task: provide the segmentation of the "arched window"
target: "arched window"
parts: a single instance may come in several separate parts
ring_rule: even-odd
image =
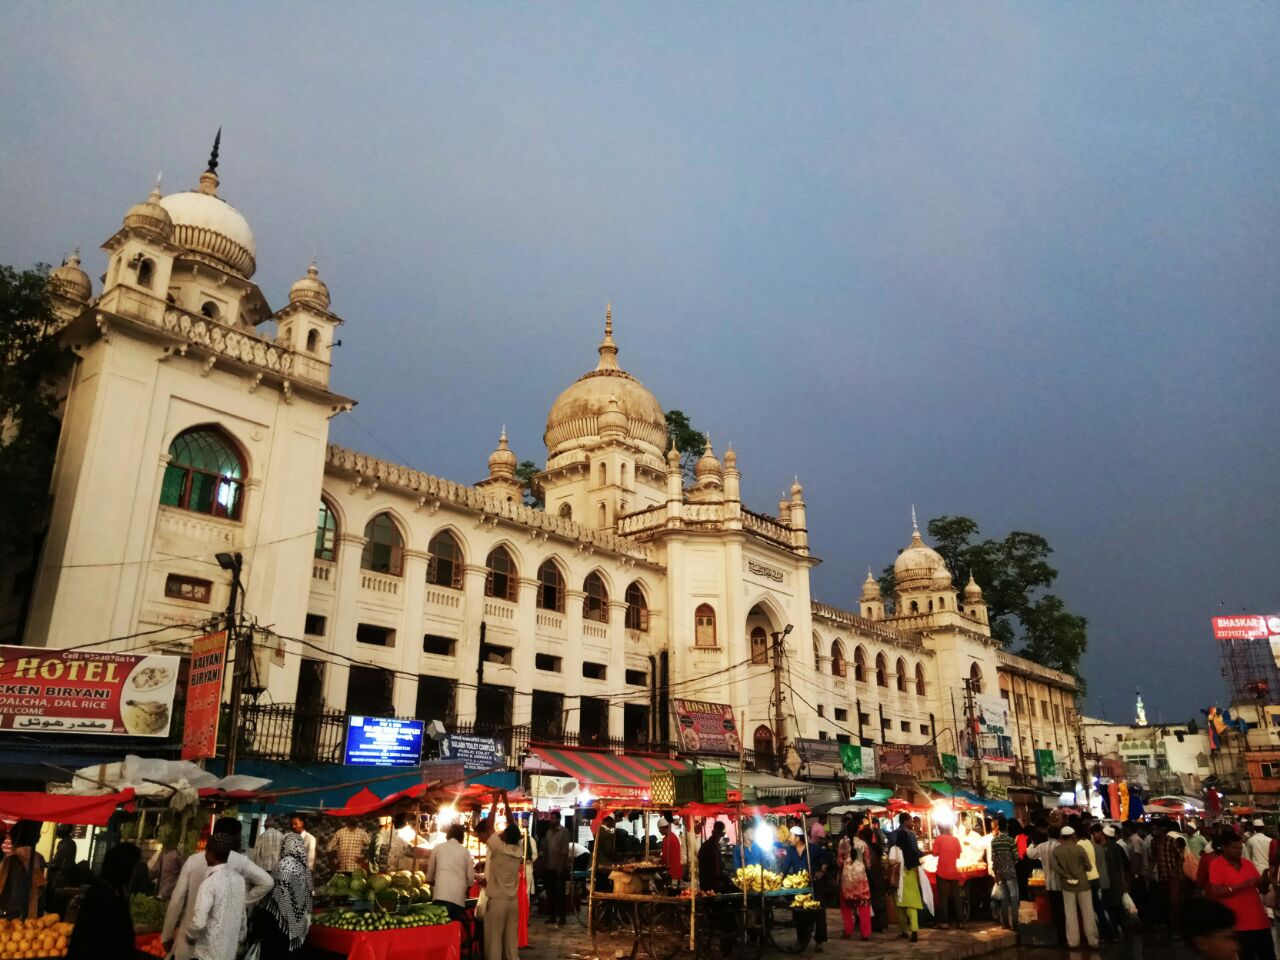
[[[838,639],[832,642],[831,651],[831,671],[833,676],[840,677],[845,677],[847,672],[845,660],[844,649],[840,641]]]
[[[334,561],[336,557],[336,546],[337,522],[335,514],[329,503],[322,498],[319,507],[314,556],[318,559],[329,561]]]
[[[558,515],[562,518],[569,520],[571,520],[573,515],[572,507],[570,503],[566,502],[561,504],[558,511]]]
[[[860,645],[855,648],[854,659],[854,677],[856,682],[861,683],[866,683],[866,655],[863,647]]]
[[[583,614],[584,619],[602,623],[609,623],[608,593],[603,580],[599,574],[593,572],[586,577],[583,588],[586,595],[584,599]]]
[[[137,269],[137,282],[139,286],[150,289],[154,280],[155,266],[152,260],[143,258],[139,263]]]
[[[315,329],[311,329],[307,334],[306,345],[307,352],[314,353],[318,352],[319,342],[319,331]]]
[[[717,647],[716,622],[716,616],[713,606],[704,603],[698,606],[695,611],[695,645],[699,647]]]
[[[160,504],[234,520],[240,518],[245,470],[240,454],[227,436],[216,427],[204,426],[190,429],[178,435],[169,446],[169,462],[164,471]]]
[[[898,658],[895,665],[896,681],[896,688],[898,692],[906,693],[908,680],[907,675],[907,667],[904,659]]]
[[[538,608],[564,613],[565,588],[564,579],[559,567],[553,560],[549,559],[542,563],[538,570]]]
[[[750,641],[751,663],[756,664],[768,664],[768,639],[767,634],[763,627],[757,626],[750,631]]]
[[[938,605],[940,610],[946,610],[946,603],[945,598],[941,597],[938,600]]]
[[[606,525],[607,519],[605,503],[600,503],[598,506],[598,526],[602,528]]]
[[[818,636],[814,633],[813,640],[813,658],[815,671],[820,671],[821,667],[821,644]]]
[[[934,608],[934,600],[930,599],[927,604],[927,609],[929,613],[933,612]]]
[[[865,617],[868,619],[873,619],[873,608],[868,605],[865,609]]]
[[[518,586],[518,572],[514,561],[509,551],[504,546],[498,546],[491,551],[486,560],[487,567],[485,590],[486,596],[514,602],[517,598]]]
[[[366,541],[362,554],[361,565],[363,569],[398,576],[403,574],[403,538],[397,524],[388,513],[380,513],[371,519],[365,527],[364,534]]]
[[[426,582],[430,584],[457,589],[462,589],[464,559],[460,545],[452,533],[446,530],[435,535],[428,544],[429,555]]]
[[[619,466],[620,476],[620,486],[625,489],[627,485],[627,465],[623,463]]]
[[[772,766],[774,754],[774,737],[771,729],[765,725],[761,725],[756,728],[753,738],[753,744],[757,766]]]
[[[917,695],[924,697],[926,694],[926,685],[924,669],[922,663],[917,663],[915,667],[915,682]]]
[[[888,687],[888,673],[887,660],[883,654],[878,654],[875,663],[876,684],[880,687]]]
[[[599,465],[599,485],[604,487],[607,483],[607,467],[606,463],[602,461]]]
[[[976,662],[971,665],[970,676],[970,681],[972,692],[976,694],[982,694],[984,687],[983,675],[979,666]]]
[[[910,602],[910,614],[919,614],[919,607],[918,602],[914,600]]]
[[[221,312],[217,304],[212,301],[206,301],[201,305],[200,312],[204,317],[215,320],[220,318]]]
[[[632,582],[625,591],[624,597],[627,607],[625,617],[625,625],[627,629],[643,632],[647,632],[649,628],[649,613],[643,592],[637,582]]]

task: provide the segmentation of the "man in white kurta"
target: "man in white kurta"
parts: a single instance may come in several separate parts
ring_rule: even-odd
[[[203,852],[191,855],[184,864],[167,909],[161,940],[168,949],[173,949],[175,960],[195,960],[196,956],[186,940],[186,933],[190,928],[200,887],[211,869]],[[246,905],[249,909],[269,893],[274,885],[270,875],[257,866],[247,857],[233,849],[228,857],[226,868],[240,875],[244,880],[246,889],[245,898]],[[238,846],[240,829],[239,822],[231,818],[222,818],[215,824],[214,835],[232,835],[232,847]]]

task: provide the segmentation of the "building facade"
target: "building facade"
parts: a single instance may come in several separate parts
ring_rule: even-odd
[[[814,600],[806,501],[798,480],[772,515],[744,505],[737,454],[707,446],[687,484],[658,400],[621,363],[609,311],[594,365],[558,397],[547,417],[545,467],[533,481],[546,509],[526,506],[511,444],[502,434],[480,483],[462,484],[329,443],[328,424],[353,403],[328,386],[337,316],[314,264],[275,310],[253,280],[257,252],[247,220],[218,195],[216,152],[195,190],[148,198],[131,209],[104,248],[110,258],[99,295],[75,261],[55,270],[50,285],[76,363],[68,382],[49,529],[29,605],[24,643],[60,647],[99,643],[104,649],[180,651],[227,607],[229,582],[215,555],[243,554],[243,615],[265,628],[262,684],[272,701],[501,727],[527,726],[535,737],[577,736],[585,742],[674,743],[670,701],[685,698],[731,705],[745,748],[766,756],[802,737],[981,757],[980,776],[997,781],[1035,778],[1037,748],[1070,755],[1075,680],[1008,654],[992,639],[979,584],[958,585],[916,528],[894,563],[894,594],[886,599],[871,575],[845,609]]]

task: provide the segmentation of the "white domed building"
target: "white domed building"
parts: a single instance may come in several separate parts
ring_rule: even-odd
[[[1027,696],[1025,724],[1011,707],[1008,762],[983,761],[982,776],[1025,780],[1035,749],[1069,752],[1073,682],[995,649],[979,584],[958,591],[944,559],[916,529],[895,562],[891,604],[870,574],[847,610],[813,600],[807,505],[798,479],[771,516],[743,504],[738,456],[731,448],[718,457],[709,437],[688,486],[669,439],[662,405],[637,377],[621,367],[609,308],[595,366],[559,394],[546,417],[544,467],[533,480],[546,509],[525,506],[515,443],[503,431],[480,482],[460,483],[328,443],[328,424],[353,402],[329,390],[331,350],[340,320],[314,262],[275,311],[254,279],[258,253],[249,221],[219,194],[217,145],[195,190],[152,195],[127,210],[119,230],[103,244],[109,261],[97,300],[76,257],[54,271],[49,284],[77,357],[67,401],[50,524],[25,626],[25,643],[60,648],[147,633],[149,649],[179,651],[226,607],[231,582],[217,555],[243,555],[244,613],[265,625],[262,685],[273,702],[365,715],[394,715],[504,731],[507,738],[565,739],[613,751],[660,744],[733,765],[739,743],[762,770],[775,764],[828,785],[758,787],[817,798],[833,789],[838,742],[909,760],[924,777],[969,734],[965,719]],[[685,700],[722,713],[718,740],[671,708]],[[782,704],[772,699],[776,676],[786,676]]]

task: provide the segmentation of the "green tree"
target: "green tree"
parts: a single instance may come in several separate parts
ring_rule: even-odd
[[[1087,619],[1069,612],[1058,596],[1048,592],[1059,573],[1047,560],[1053,549],[1042,535],[1016,530],[1001,539],[975,540],[981,531],[975,520],[960,516],[945,516],[931,520],[926,527],[934,548],[943,557],[957,590],[962,590],[971,574],[982,588],[992,634],[1005,648],[1020,644],[1018,654],[1052,668],[1075,674],[1087,644]],[[883,594],[888,598],[894,589],[893,570],[889,565],[879,578]]]
[[[0,552],[13,555],[29,551],[42,533],[48,514],[50,477],[60,429],[55,386],[68,365],[69,354],[52,334],[55,322],[48,294],[48,268],[43,264],[25,272],[0,264],[0,390],[0,491]]]
[[[544,501],[540,491],[536,491],[533,480],[535,476],[539,471],[535,462],[526,460],[519,463],[515,469],[515,477],[522,485],[525,491],[524,504],[539,509],[544,509]]]
[[[680,455],[682,471],[687,482],[692,482],[695,476],[694,469],[697,461],[704,451],[707,440],[706,435],[693,427],[687,415],[681,411],[672,409],[665,413],[668,432],[668,450],[673,442]]]

